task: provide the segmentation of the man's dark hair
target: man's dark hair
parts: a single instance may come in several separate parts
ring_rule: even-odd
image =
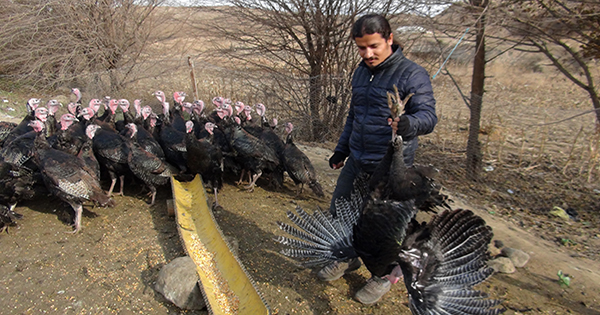
[[[352,39],[359,37],[363,37],[364,35],[371,34],[379,33],[384,39],[388,39],[392,31],[390,25],[388,21],[384,16],[377,14],[369,14],[361,17],[355,22],[352,28]]]

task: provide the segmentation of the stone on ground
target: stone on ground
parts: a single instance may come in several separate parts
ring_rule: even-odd
[[[205,308],[205,302],[198,284],[199,278],[196,271],[196,266],[192,259],[188,256],[184,256],[175,259],[161,269],[158,276],[158,279],[155,285],[155,289],[171,302],[181,309],[190,310],[199,310]]]
[[[505,257],[499,257],[494,259],[487,262],[487,265],[492,268],[496,272],[505,273],[509,274],[513,273],[517,270],[516,269],[512,262],[509,258]]]
[[[514,266],[519,268],[524,267],[527,263],[530,257],[527,253],[519,249],[509,248],[510,247],[506,247],[501,250],[501,255],[507,257],[513,262]]]

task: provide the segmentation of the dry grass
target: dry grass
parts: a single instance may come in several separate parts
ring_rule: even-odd
[[[594,133],[595,115],[590,113],[563,121],[568,118],[588,111],[593,107],[585,92],[579,89],[548,67],[542,72],[528,71],[505,62],[497,62],[488,67],[480,135],[483,151],[483,159],[486,170],[478,183],[468,182],[463,171],[468,133],[469,110],[462,101],[448,78],[438,77],[433,82],[438,102],[437,109],[440,120],[433,134],[423,137],[417,160],[422,163],[431,163],[440,169],[442,181],[448,189],[468,198],[470,202],[495,209],[498,214],[509,218],[522,227],[534,230],[542,237],[564,245],[564,239],[573,240],[567,244],[582,255],[597,257],[599,250],[590,244],[598,243],[599,206],[598,135]],[[579,221],[564,222],[548,214],[555,206],[575,209],[579,214]],[[470,69],[462,67],[451,70],[464,91],[469,91]]]

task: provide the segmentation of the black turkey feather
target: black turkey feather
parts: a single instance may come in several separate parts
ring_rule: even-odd
[[[490,227],[485,225],[485,221],[468,210],[457,209],[453,211],[445,211],[438,216],[434,216],[428,224],[417,226],[403,242],[399,263],[403,273],[405,284],[409,293],[410,307],[414,314],[448,313],[453,314],[499,314],[505,310],[498,308],[492,308],[500,304],[498,300],[485,300],[486,295],[479,291],[471,290],[473,286],[482,282],[492,274],[493,270],[484,264],[487,257],[487,247],[492,237],[492,231]]]

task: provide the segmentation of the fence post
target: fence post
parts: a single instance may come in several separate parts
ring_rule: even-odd
[[[194,70],[194,66],[190,56],[188,56],[188,64],[190,68],[190,75],[191,79],[192,87],[193,92],[194,100],[198,100],[199,99],[198,94],[197,87]]]

